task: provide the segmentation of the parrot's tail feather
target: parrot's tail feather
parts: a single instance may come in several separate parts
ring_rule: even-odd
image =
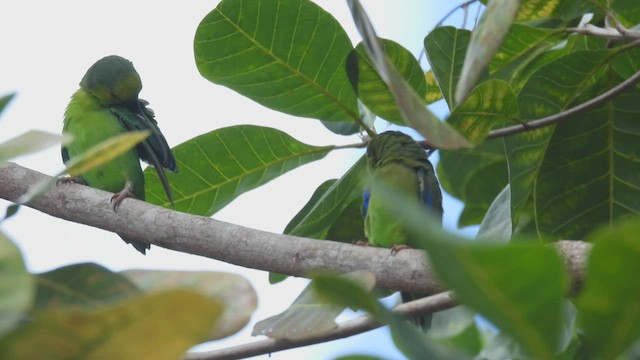
[[[127,244],[131,244],[134,248],[144,255],[146,255],[146,250],[150,249],[150,244],[134,240],[129,239],[122,236],[120,236]]]

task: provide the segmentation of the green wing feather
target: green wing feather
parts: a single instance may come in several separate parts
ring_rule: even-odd
[[[149,103],[140,99],[130,107],[116,106],[110,107],[110,110],[129,131],[142,130],[151,130],[151,135],[137,146],[137,150],[140,158],[144,161],[153,166],[157,173],[163,186],[169,200],[173,205],[173,200],[170,187],[164,169],[174,172],[178,170],[176,160],[164,136],[160,131],[154,118],[154,112],[145,106]]]

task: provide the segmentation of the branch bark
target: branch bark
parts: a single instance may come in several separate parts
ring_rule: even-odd
[[[442,291],[422,251],[408,249],[391,256],[389,249],[359,246],[329,241],[322,241],[265,232],[211,219],[170,210],[134,199],[125,199],[116,213],[109,206],[110,193],[78,184],[63,184],[48,190],[45,194],[26,205],[52,216],[118,233],[128,237],[170,249],[202,256],[246,267],[282,273],[293,276],[304,276],[311,270],[326,269],[334,272],[343,273],[358,270],[372,271],[376,277],[378,287],[387,289],[437,294],[398,306],[394,310],[400,315],[411,317],[452,307],[457,304],[451,293]],[[236,347],[198,354],[188,354],[187,359],[237,358],[308,345],[349,336],[370,330],[379,326],[374,319],[366,316],[340,324],[334,331],[318,337],[303,339],[297,342],[268,339]],[[0,197],[13,202],[37,183],[50,180],[48,176],[12,163],[0,165]],[[581,286],[588,252],[591,245],[585,242],[564,240],[553,244],[564,259],[567,271],[572,280],[572,293],[577,292]]]
[[[362,316],[344,322],[338,325],[338,327],[329,333],[321,335],[298,340],[289,340],[267,339],[212,351],[187,353],[185,360],[217,360],[240,359],[305,346],[311,345],[344,338],[362,333],[383,326],[370,316]],[[428,309],[430,313],[452,308],[458,304],[451,292],[444,292],[407,303],[401,304],[395,307],[393,311],[400,316],[411,317],[415,316],[416,310],[421,310]]]
[[[432,269],[422,251],[408,249],[391,256],[389,249],[359,246],[326,240],[322,241],[261,231],[208,218],[170,210],[134,199],[125,199],[116,213],[109,206],[110,193],[78,184],[61,184],[50,189],[42,196],[25,205],[55,217],[103,229],[169,249],[206,257],[245,267],[295,276],[304,276],[311,270],[324,269],[338,273],[345,273],[357,270],[367,270],[374,273],[377,286],[384,289],[428,293],[435,294],[443,290],[435,277]],[[13,163],[6,163],[0,167],[0,198],[14,201],[36,184],[48,180],[49,176]],[[564,241],[556,245],[565,259],[568,270],[574,282],[581,281],[588,245],[576,246],[574,241]]]
[[[109,206],[110,193],[78,184],[61,184],[50,189],[39,198],[26,205],[55,217],[111,231],[127,237],[169,249],[202,256],[246,267],[294,276],[304,276],[311,270],[325,269],[340,273],[362,270],[372,271],[376,277],[378,287],[387,289],[431,293],[443,291],[436,280],[423,252],[416,250],[405,250],[391,257],[389,249],[359,246],[331,241],[322,241],[261,231],[208,218],[170,210],[134,199],[125,199],[116,213]],[[12,163],[0,166],[0,197],[13,202],[40,181],[47,181],[48,176]]]
[[[322,241],[261,231],[200,216],[192,215],[167,209],[134,199],[125,199],[116,213],[109,206],[110,193],[78,184],[61,184],[50,189],[40,197],[26,205],[55,217],[111,231],[127,237],[169,249],[202,256],[250,268],[304,277],[309,271],[323,269],[338,273],[345,273],[357,270],[367,270],[374,273],[377,286],[384,289],[434,294],[443,291],[422,251],[409,249],[391,255],[388,248],[364,247],[332,241]],[[13,202],[36,184],[51,177],[12,163],[0,165],[0,197]],[[579,241],[561,241],[555,245],[563,256],[573,283],[579,287],[589,245]]]

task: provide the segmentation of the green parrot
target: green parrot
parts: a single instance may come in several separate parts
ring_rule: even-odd
[[[148,102],[137,97],[142,87],[140,77],[129,60],[113,55],[102,58],[89,68],[80,83],[80,88],[73,94],[64,114],[63,133],[70,134],[73,138],[72,143],[62,147],[62,159],[66,165],[71,158],[83,153],[93,146],[109,138],[129,131],[140,130],[151,130],[151,135],[137,146],[108,163],[93,169],[83,174],[76,180],[90,186],[116,193],[111,199],[115,212],[122,200],[128,197],[134,197],[141,200],[145,199],[145,185],[140,160],[147,162],[154,167],[163,185],[169,201],[173,203],[169,185],[163,169],[177,172],[177,163],[164,137],[158,127],[152,110],[147,108]],[[131,244],[142,254],[150,248],[149,244],[122,237],[124,241]]]
[[[383,202],[376,195],[376,186],[381,183],[416,199],[426,207],[430,209],[439,222],[443,221],[442,194],[432,165],[429,161],[426,152],[410,137],[400,132],[388,131],[373,138],[368,145],[367,152],[369,171],[373,181],[370,188],[363,193],[363,211],[365,218],[365,234],[370,244],[374,246],[391,248],[394,253],[405,247],[417,247],[409,233],[399,220],[396,214],[388,210]],[[427,315],[416,320],[416,325],[426,331],[430,325],[431,316]],[[401,292],[402,301],[407,302],[427,295]]]

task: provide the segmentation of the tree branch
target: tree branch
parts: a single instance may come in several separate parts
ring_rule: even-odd
[[[565,29],[568,32],[572,32],[583,35],[601,37],[611,40],[636,40],[640,39],[640,31],[625,28],[615,17],[606,17],[615,23],[613,27],[608,24],[604,27],[599,27],[588,23],[578,27],[570,28]]]
[[[536,120],[531,121],[521,124],[490,131],[486,138],[488,140],[518,134],[523,132],[537,129],[555,124],[568,119],[573,116],[592,109],[609,101],[640,82],[640,71],[621,83],[600,95],[593,98],[585,102],[567,110]]]
[[[125,199],[116,213],[109,206],[110,193],[78,184],[61,184],[50,189],[40,197],[26,205],[55,217],[111,231],[133,239],[170,249],[223,261],[245,267],[303,277],[310,271],[324,269],[338,273],[346,273],[357,270],[371,271],[376,276],[376,286],[385,289],[434,294],[443,291],[422,251],[409,249],[391,255],[389,249],[359,246],[327,240],[323,241],[256,230],[205,217],[192,215],[167,209],[134,199]],[[0,197],[12,202],[40,182],[51,178],[46,175],[12,163],[0,165]],[[560,241],[556,245],[566,261],[569,274],[574,283],[580,284],[585,255],[589,245],[579,241]]]
[[[254,356],[336,340],[366,332],[382,326],[373,318],[369,316],[362,316],[342,323],[329,333],[297,340],[267,339],[221,349],[204,352],[188,353],[184,360],[208,360],[239,359]],[[588,254],[591,244],[580,241],[562,240],[552,244],[564,259],[566,269],[572,280],[571,294],[575,295],[581,288]],[[401,304],[391,309],[395,314],[407,318],[412,318],[429,313],[433,313],[451,308],[458,305],[453,292],[447,291]]]
[[[391,256],[389,249],[357,246],[329,241],[321,241],[260,231],[203,217],[170,210],[133,199],[126,199],[116,213],[109,206],[110,193],[77,184],[64,184],[50,189],[42,196],[31,202],[28,206],[56,217],[119,233],[128,237],[166,248],[211,258],[246,267],[303,277],[311,270],[326,269],[334,272],[345,273],[356,270],[368,270],[375,274],[378,288],[436,294],[443,290],[437,282],[423,252],[408,249]],[[380,326],[372,318],[362,317],[341,324],[333,331],[320,337],[308,338],[296,342],[270,339],[202,354],[190,354],[187,359],[233,358],[272,352],[350,336]],[[12,201],[18,198],[39,182],[49,180],[48,176],[12,163],[0,165],[0,197]],[[553,244],[565,260],[565,265],[572,280],[574,293],[580,288],[590,244],[579,241],[560,241]],[[401,316],[412,317],[453,307],[456,303],[449,291],[400,305],[394,309]]]
[[[340,274],[358,270],[367,270],[374,273],[377,286],[386,289],[430,293],[442,292],[422,251],[410,249],[391,256],[388,248],[364,247],[332,241],[322,241],[261,231],[208,218],[170,210],[134,199],[125,199],[116,213],[109,206],[110,193],[78,184],[61,184],[50,189],[41,197],[26,205],[52,216],[118,233],[127,237],[169,249],[202,256],[246,267],[294,276],[304,276],[311,270],[326,269]],[[12,163],[0,165],[0,197],[12,202],[37,183],[51,177]]]
[[[212,351],[187,354],[185,359],[190,360],[207,360],[238,359],[265,354],[305,346],[311,345],[344,338],[365,332],[383,326],[370,316],[362,316],[344,322],[335,329],[329,333],[321,335],[298,340],[289,340],[267,339],[254,342]],[[452,293],[448,291],[396,306],[393,310],[396,314],[408,318],[416,316],[417,313],[431,313],[451,308],[458,305]]]

